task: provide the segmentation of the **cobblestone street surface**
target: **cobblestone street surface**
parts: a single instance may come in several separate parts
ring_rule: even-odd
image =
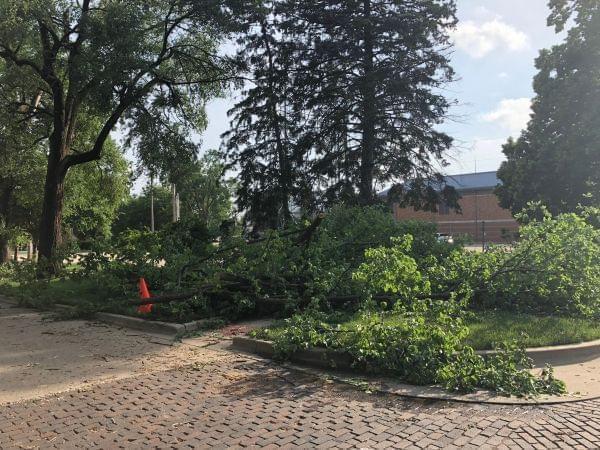
[[[600,448],[600,400],[542,407],[515,407],[417,401],[388,396],[366,394],[351,387],[325,381],[246,356],[205,349],[220,354],[213,361],[168,371],[156,372],[95,386],[88,390],[73,391],[57,396],[0,406],[0,448],[229,448],[233,447],[366,448]]]

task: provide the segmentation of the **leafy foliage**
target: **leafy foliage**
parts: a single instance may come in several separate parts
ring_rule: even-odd
[[[416,260],[407,254],[411,251],[412,235],[406,235],[402,238],[392,239],[393,247],[389,248],[383,247],[373,248],[365,250],[365,260],[353,275],[353,279],[366,286],[366,291],[370,294],[383,293],[393,293],[399,302],[411,301],[414,297],[430,296],[430,284],[420,273]]]
[[[370,371],[391,373],[408,382],[418,384],[442,384],[450,390],[471,391],[477,388],[492,389],[503,395],[520,395],[557,394],[565,391],[564,384],[554,378],[550,367],[538,378],[530,374],[531,363],[522,349],[512,346],[501,349],[495,356],[485,359],[463,344],[469,330],[464,322],[465,306],[469,298],[469,289],[458,290],[447,300],[430,300],[430,286],[425,273],[421,273],[415,259],[409,256],[411,237],[394,240],[392,247],[380,247],[366,250],[364,261],[353,274],[353,279],[363,286],[364,297],[362,314],[359,319],[342,328],[335,323],[335,319],[321,312],[298,314],[287,320],[284,327],[273,337],[277,357],[284,358],[301,348],[322,347],[342,351],[351,356],[354,366]],[[394,293],[393,314],[402,319],[393,321],[385,320],[390,313],[384,311],[387,305],[382,303],[383,311],[371,302],[372,295],[379,292]]]
[[[445,293],[467,286],[475,292],[473,305],[480,308],[501,308],[557,314],[583,315],[589,317],[600,317],[600,230],[589,223],[589,214],[566,213],[554,217],[546,216],[539,220],[533,220],[520,228],[521,239],[511,248],[493,247],[487,252],[478,254],[459,250],[454,251],[443,264],[428,269],[434,292]]]
[[[437,240],[435,225],[416,221],[396,221],[386,208],[381,206],[355,207],[339,206],[331,209],[316,233],[312,242],[304,256],[307,260],[307,266],[314,284],[311,294],[317,297],[329,294],[350,294],[359,292],[351,274],[364,262],[366,248],[389,247],[394,246],[394,238],[400,238],[406,235],[412,235],[410,254],[419,264],[430,258],[437,261],[450,253],[454,246]]]
[[[120,149],[113,141],[109,140],[105,143],[105,148],[101,159],[92,164],[84,165],[75,167],[68,175],[65,182],[66,196],[64,216],[66,227],[79,242],[111,237],[111,227],[116,218],[120,207],[128,196],[129,188],[129,166]],[[41,202],[41,192],[37,192]]]
[[[372,372],[391,374],[406,382],[424,385],[439,384],[451,391],[469,392],[478,389],[489,389],[502,395],[533,396],[544,394],[560,394],[565,392],[564,383],[554,377],[551,367],[547,367],[538,377],[530,372],[532,366],[523,349],[514,344],[500,345],[496,354],[486,357],[476,354],[471,347],[464,346],[462,342],[468,331],[462,319],[462,306],[448,302],[419,301],[398,310],[403,320],[387,321],[385,312],[364,311],[360,319],[342,328],[336,324],[336,318],[320,313],[300,314],[286,320],[282,329],[272,336],[277,357],[284,359],[299,349],[322,347],[342,352],[349,355],[355,367]]]
[[[477,388],[483,388],[497,391],[500,395],[535,396],[542,394],[556,395],[566,393],[566,388],[563,382],[555,378],[552,367],[547,365],[538,377],[532,375],[530,371],[533,367],[531,359],[527,357],[524,349],[513,343],[500,345],[494,354],[485,358],[474,353],[472,348],[466,347],[456,354],[450,363],[441,369],[438,375],[440,381],[450,391],[472,391]]]
[[[225,167],[214,151],[209,151],[197,160],[173,172],[174,182],[181,197],[182,216],[190,218],[194,217],[210,229],[216,231],[223,222],[230,219],[232,210],[232,204],[231,200],[233,188],[233,181],[224,177]]]

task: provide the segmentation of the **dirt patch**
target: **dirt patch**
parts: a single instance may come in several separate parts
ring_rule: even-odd
[[[228,325],[220,329],[219,332],[222,335],[226,337],[230,337],[247,335],[251,331],[260,328],[266,327],[272,324],[273,320],[268,319],[259,320],[247,321],[234,324]]]
[[[177,344],[165,338],[87,321],[54,321],[42,313],[15,307],[0,300],[0,404],[44,396],[108,381],[131,377],[133,383],[143,382],[144,374],[196,364],[208,364],[226,356],[221,353],[186,345]]]

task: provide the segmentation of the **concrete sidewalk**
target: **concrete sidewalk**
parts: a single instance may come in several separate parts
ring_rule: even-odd
[[[197,357],[197,349],[185,346],[173,346],[173,342],[162,337],[121,329],[98,323],[78,320],[64,321],[55,321],[42,313],[17,307],[10,303],[0,300],[0,403],[43,397],[47,395],[85,387],[95,384],[133,376],[143,377],[145,373],[182,366]]]

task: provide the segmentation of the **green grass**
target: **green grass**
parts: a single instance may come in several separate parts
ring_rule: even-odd
[[[123,313],[133,313],[134,309],[128,305],[121,299],[110,299],[103,287],[94,280],[58,278],[47,281],[42,281],[34,283],[28,283],[4,282],[0,284],[0,294],[19,300],[23,305],[43,309],[51,308],[55,304],[62,304],[76,307],[82,311],[82,316],[87,311],[109,311]]]
[[[466,340],[467,344],[477,349],[492,349],[495,343],[513,340],[521,342],[527,347],[535,347],[578,343],[593,340],[600,339],[600,322],[582,318],[547,316],[538,316],[498,311],[479,312],[467,322],[471,333]]]
[[[600,323],[591,319],[548,316],[543,317],[526,314],[516,314],[508,312],[494,311],[478,312],[466,321],[470,332],[464,343],[478,350],[493,349],[495,344],[515,340],[528,347],[536,347],[577,343],[600,339]],[[253,335],[257,338],[271,340],[276,338],[281,332],[285,325],[283,321],[275,322],[269,329],[256,330]],[[342,328],[348,328],[359,321],[355,316],[346,316],[335,323],[340,323]],[[396,323],[403,319],[399,316],[389,316],[386,320],[391,324]]]
[[[52,279],[51,281],[35,283],[35,285],[20,284],[14,282],[6,284],[0,287],[0,292],[8,296],[25,299],[30,298],[37,297],[40,303],[45,303],[52,304],[57,303],[73,305],[86,301],[99,301],[101,297],[101,293],[96,284],[83,280],[61,279]]]

